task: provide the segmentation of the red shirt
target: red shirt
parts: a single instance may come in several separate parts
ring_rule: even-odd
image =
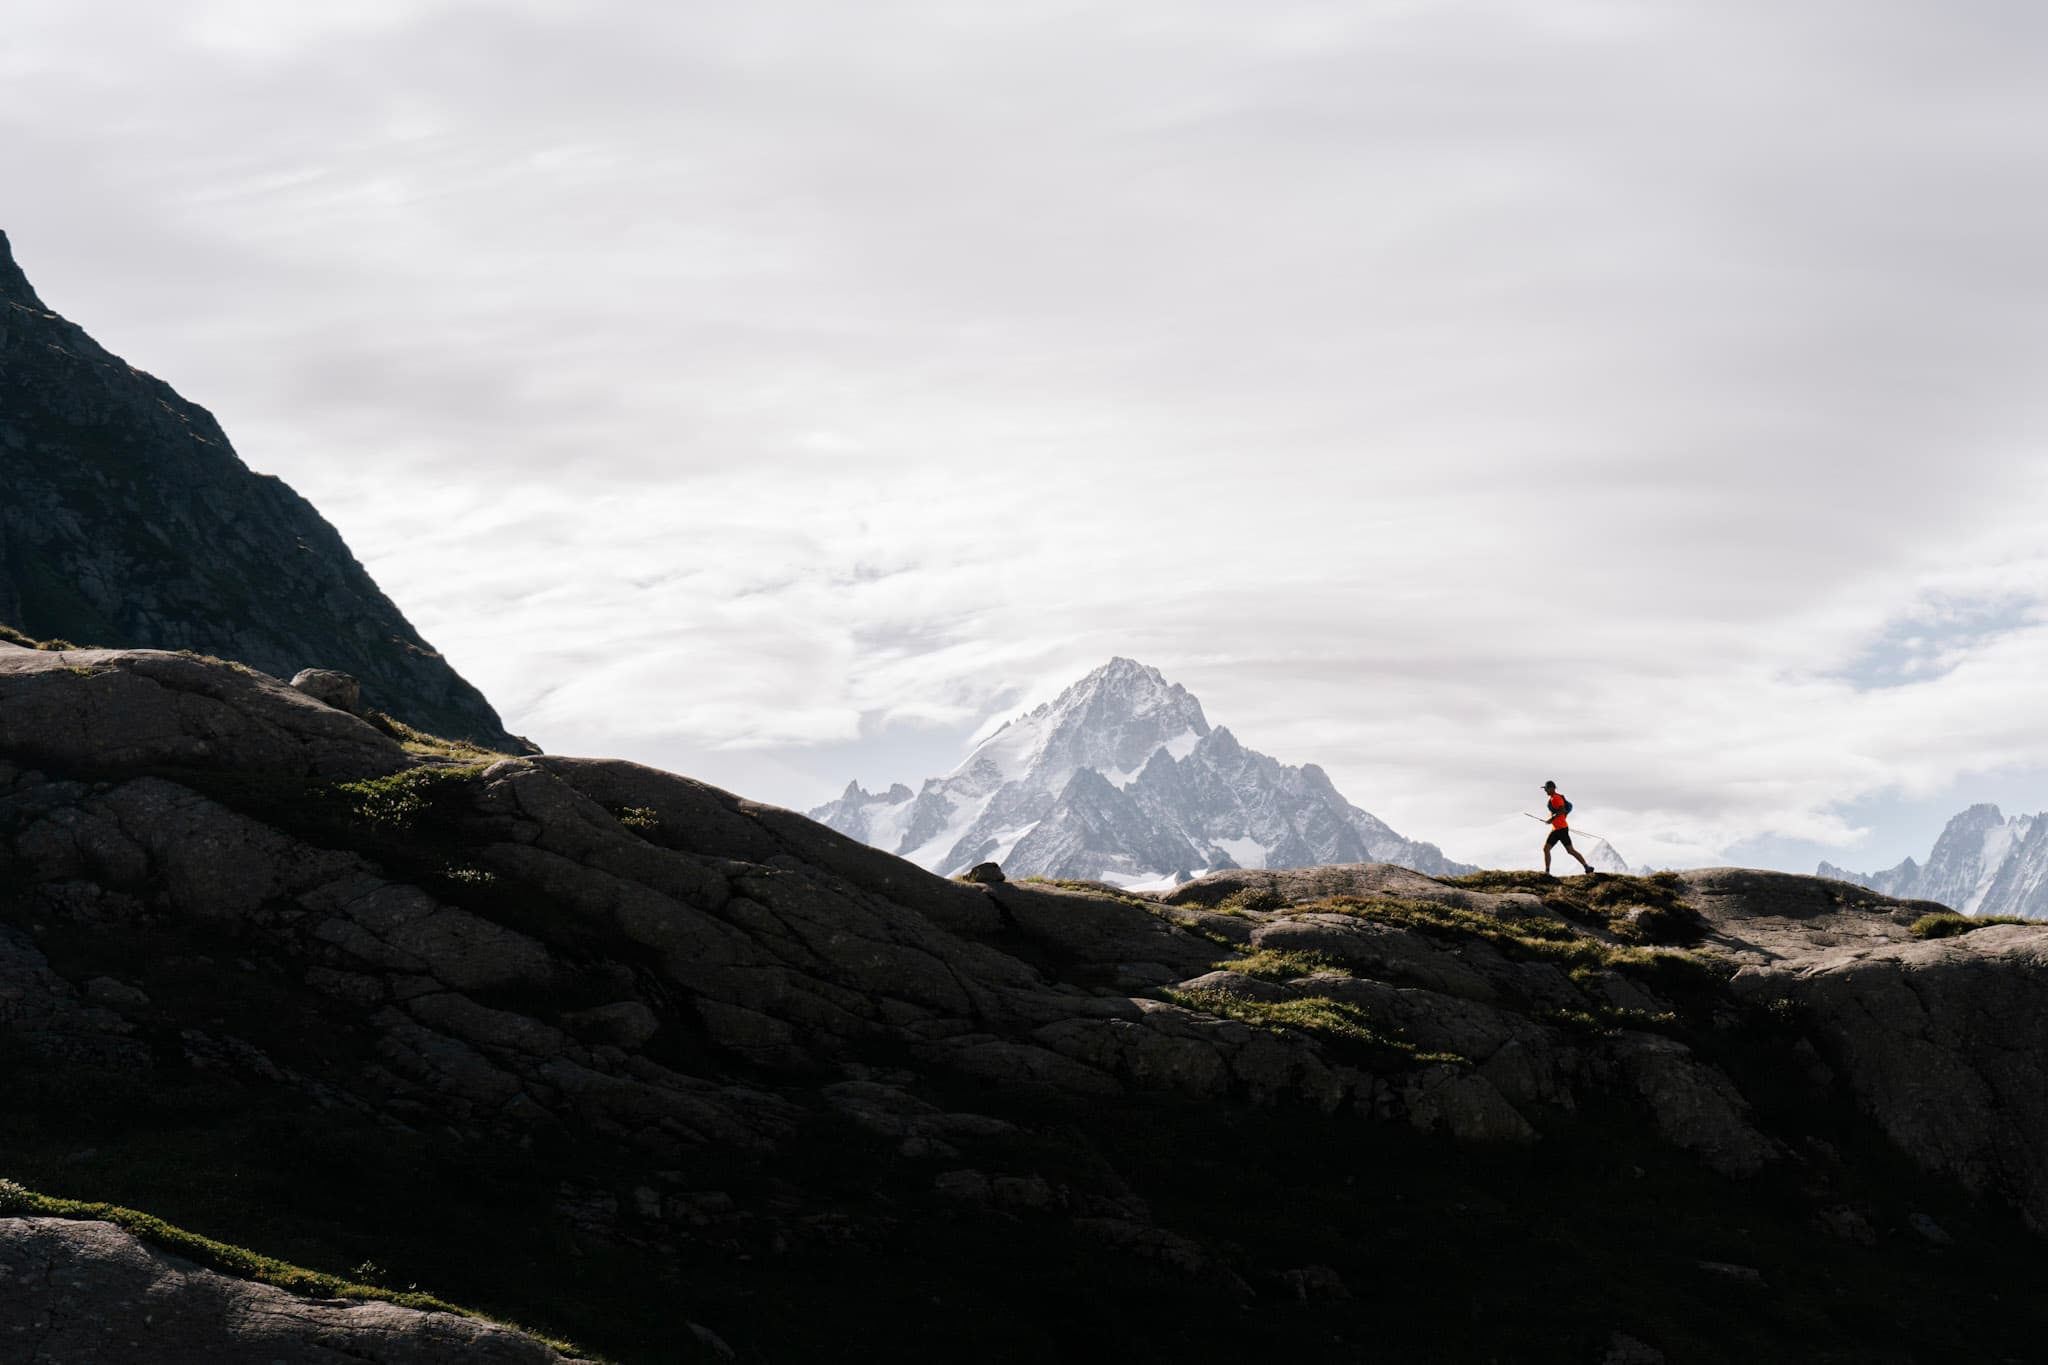
[[[1561,794],[1554,792],[1548,798],[1548,806],[1553,816],[1549,823],[1555,829],[1567,829],[1567,821],[1563,811],[1565,800]]]

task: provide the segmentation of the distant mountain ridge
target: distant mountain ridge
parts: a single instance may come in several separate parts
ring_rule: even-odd
[[[839,799],[808,812],[812,819],[946,876],[992,860],[1009,875],[1099,879],[1130,887],[1164,887],[1221,869],[1302,867],[1335,863],[1388,862],[1438,876],[1476,870],[1447,858],[1436,845],[1407,839],[1340,794],[1316,765],[1290,766],[1245,747],[1224,727],[1211,727],[1197,698],[1147,665],[1118,657],[983,740],[951,774],[927,780],[916,793],[900,783],[877,795],[851,782]]]
[[[2005,817],[1997,805],[1977,803],[1950,819],[1923,865],[1909,857],[1895,867],[1874,873],[1856,873],[1821,861],[1816,875],[1857,884],[1897,898],[1931,900],[1972,916],[2013,916],[2037,919],[2048,918],[2048,813]]]
[[[62,638],[89,645],[183,649],[227,658],[285,678],[306,667],[338,668],[359,678],[365,704],[430,732],[513,752],[532,748],[507,732],[490,703],[429,646],[361,566],[333,527],[283,481],[247,469],[210,413],[99,346],[82,329],[47,309],[15,262],[6,235],[0,232],[0,621],[38,638]]]

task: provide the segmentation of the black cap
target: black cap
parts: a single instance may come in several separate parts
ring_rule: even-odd
[[[1541,786],[1546,790],[1554,790],[1556,786],[1555,781],[1547,781]]]

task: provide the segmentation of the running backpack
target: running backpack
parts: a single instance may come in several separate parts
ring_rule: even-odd
[[[1564,799],[1558,814],[1562,816],[1568,817],[1573,809],[1573,804],[1568,799]]]

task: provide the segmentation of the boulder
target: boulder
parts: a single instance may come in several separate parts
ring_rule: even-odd
[[[2033,1227],[2048,1232],[2048,1151],[2038,1139],[2048,1128],[2048,924],[1985,927],[1953,938],[1925,941],[1881,935],[1875,945],[1807,951],[1794,956],[1798,971],[1746,969],[1732,983],[1738,995],[1793,1010],[1816,1032],[1862,1106],[1897,1145],[1923,1167],[1955,1177],[1973,1191],[2010,1201]]]
[[[1725,1074],[1698,1061],[1681,1042],[1651,1034],[1622,1032],[1609,1048],[1627,1081],[1649,1106],[1659,1130],[1672,1144],[1699,1155],[1712,1169],[1734,1178],[1752,1175],[1779,1153],[1778,1146],[1752,1127],[1748,1104]]]
[[[290,679],[290,686],[336,709],[352,714],[361,714],[361,688],[358,680],[349,674],[335,670],[316,668],[301,669]]]

